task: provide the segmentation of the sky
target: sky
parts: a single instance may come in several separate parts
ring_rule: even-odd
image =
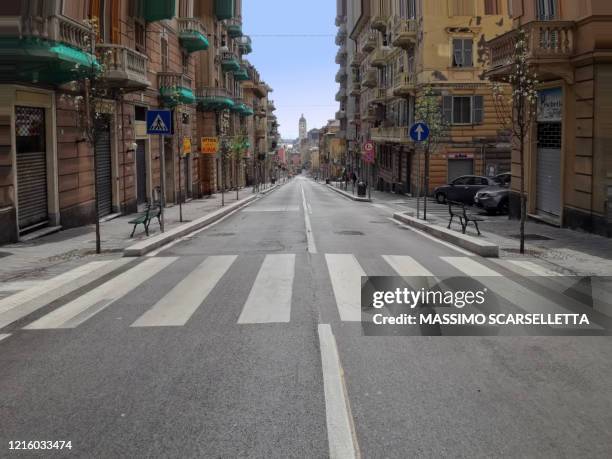
[[[319,128],[325,125],[329,119],[333,119],[339,106],[334,97],[339,88],[334,78],[339,66],[335,62],[335,56],[338,48],[335,44],[335,36],[337,29],[334,24],[336,13],[336,2],[331,0],[243,0],[243,31],[253,39],[253,52],[245,57],[250,62],[256,66],[262,79],[272,87],[274,91],[269,97],[274,100],[282,139],[298,138],[298,122],[302,112],[307,119],[308,129]]]

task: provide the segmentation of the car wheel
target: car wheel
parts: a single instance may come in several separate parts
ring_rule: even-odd
[[[498,205],[498,209],[497,209],[500,214],[507,214],[509,211],[509,204],[508,200],[504,200]]]
[[[436,201],[440,204],[446,204],[446,195],[443,193],[437,193],[436,196]]]

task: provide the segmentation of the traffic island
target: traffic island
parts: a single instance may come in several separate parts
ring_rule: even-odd
[[[124,249],[123,254],[124,257],[136,257],[143,256],[165,245],[213,223],[257,199],[259,195],[251,195],[251,196],[221,208],[191,222],[181,225],[170,230],[139,242]]]
[[[499,246],[491,242],[485,240],[481,237],[476,237],[459,233],[453,230],[421,220],[403,213],[396,213],[392,216],[395,220],[422,231],[431,235],[441,240],[458,246],[483,257],[492,258],[499,258]]]
[[[356,196],[350,193],[340,189],[331,184],[327,184],[326,186],[336,192],[351,200],[361,202],[371,202],[373,201],[369,198]]]

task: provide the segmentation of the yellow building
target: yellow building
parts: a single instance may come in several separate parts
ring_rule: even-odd
[[[612,3],[608,0],[544,0],[538,1],[510,0],[513,30],[488,42],[492,62],[487,74],[490,78],[502,81],[511,71],[512,51],[519,27],[524,27],[529,37],[529,61],[541,82],[538,115],[527,146],[525,166],[529,214],[556,224],[595,232],[610,237],[612,232],[612,145],[610,133],[612,128]],[[520,176],[520,159],[517,151],[513,156],[513,189],[518,191]],[[511,212],[516,215],[520,214],[518,196],[515,192],[511,201]]]
[[[351,74],[347,90],[359,108],[348,114],[350,124],[356,125],[356,145],[353,154],[358,154],[359,146],[370,138],[377,144],[376,185],[381,190],[410,193],[416,193],[418,150],[408,136],[408,129],[414,121],[415,99],[429,87],[440,96],[440,105],[449,124],[449,135],[432,156],[430,175],[430,190],[461,175],[505,172],[510,169],[510,154],[507,142],[500,134],[500,126],[493,106],[491,84],[482,78],[485,62],[481,47],[485,41],[510,29],[511,23],[507,14],[507,2],[499,0],[370,0],[362,1],[349,0],[338,7],[345,15],[348,34],[355,44],[347,59]]]

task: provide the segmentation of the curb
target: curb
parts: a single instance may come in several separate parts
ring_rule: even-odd
[[[395,213],[393,216],[394,219],[414,228],[418,229],[446,242],[451,243],[483,257],[492,258],[499,258],[499,246],[495,244],[469,235],[465,235],[438,225],[431,224],[402,213]]]
[[[258,194],[261,195],[265,195],[275,190],[281,186],[282,185],[276,184],[271,187],[259,192]]]
[[[326,184],[325,186],[351,200],[361,202],[372,202],[372,200],[368,198],[360,197],[352,195],[352,194],[345,191],[339,189],[330,184]]]
[[[188,234],[211,224],[232,212],[258,198],[260,195],[252,195],[228,206],[224,207],[193,221],[177,227],[148,239],[137,243],[124,249],[123,254],[124,257],[140,257],[152,251]]]

